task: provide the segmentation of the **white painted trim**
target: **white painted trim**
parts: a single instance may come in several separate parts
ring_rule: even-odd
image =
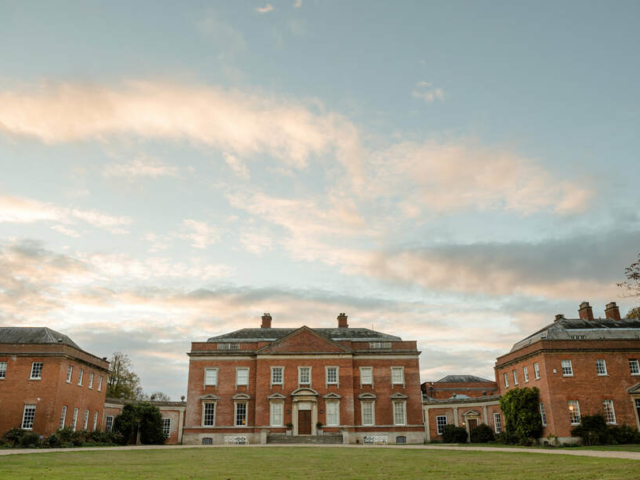
[[[374,399],[365,399],[361,400],[361,426],[366,427],[371,427],[376,426],[375,417],[375,406],[376,400]],[[364,421],[364,409],[363,405],[366,403],[367,404],[371,404],[372,408],[372,424],[365,424]]]
[[[217,405],[217,400],[202,400],[201,403],[202,407],[201,416],[201,426],[204,428],[208,428],[215,427],[215,425],[217,417],[218,410]],[[214,406],[213,425],[206,425],[204,424],[205,418],[205,405],[207,404],[213,404]]]
[[[248,388],[249,388],[250,382],[250,367],[246,367],[242,366],[244,367],[236,367],[235,386],[236,390],[239,386],[244,386]],[[241,370],[246,370],[247,372],[247,381],[246,385],[244,384],[239,384],[238,381],[238,372]]]
[[[205,388],[208,387],[216,387],[217,389],[218,383],[218,368],[216,367],[205,367],[204,372],[203,385]],[[206,381],[207,375],[207,371],[215,371],[216,373],[215,383],[213,384],[207,384],[207,379]]]
[[[340,381],[339,372],[339,366],[325,366],[325,388],[328,388],[329,385],[335,385],[339,388]],[[334,382],[329,383],[328,378],[328,369],[330,368],[335,368],[336,370],[336,381]]]
[[[307,366],[301,365],[303,366],[298,366],[298,389],[303,388],[302,386],[310,388],[312,387],[312,373],[313,371],[311,366]],[[306,383],[301,382],[301,369],[305,368],[304,369],[309,369],[309,381],[310,382]]]
[[[373,389],[374,385],[374,367],[370,366],[361,366],[359,367],[360,373],[360,384],[361,388],[364,385],[370,385]],[[371,372],[371,383],[363,383],[362,380],[362,373],[363,369],[367,370],[368,368]]]
[[[190,361],[231,361],[246,360],[250,360],[255,361],[257,357],[253,356],[236,356],[222,355],[218,356],[212,355],[210,356],[204,356],[190,357]]]
[[[271,389],[274,385],[278,385],[284,387],[285,371],[285,367],[283,366],[279,366],[275,365],[270,367],[270,385]],[[273,369],[278,368],[282,369],[282,379],[280,383],[273,383]]]

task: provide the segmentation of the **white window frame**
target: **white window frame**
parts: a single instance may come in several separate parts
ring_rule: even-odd
[[[92,431],[95,431],[97,426],[98,416],[98,411],[94,411],[94,413],[93,426]]]
[[[404,366],[392,366],[391,369],[391,385],[400,385],[405,386]],[[394,371],[400,371],[401,379],[401,381],[398,381],[394,380]]]
[[[326,402],[326,426],[336,427],[340,425],[340,400],[332,400]],[[332,422],[330,418],[330,408],[335,409],[332,416],[335,416],[335,421]]]
[[[163,417],[162,419],[163,423],[162,427],[164,438],[168,438],[171,436],[172,424],[171,418],[167,418]],[[167,424],[168,422],[168,426],[167,428]]]
[[[271,366],[270,369],[270,386],[278,385],[283,386],[284,386],[284,375],[285,367],[283,366]],[[274,372],[279,370],[280,372],[280,381],[274,381]]]
[[[337,366],[325,366],[325,375],[326,385],[334,385],[339,386],[339,367]],[[335,369],[335,381],[329,381],[329,370],[331,369]]]
[[[67,373],[66,383],[72,383],[73,367],[72,365],[69,365]]]
[[[6,373],[8,365],[8,362],[0,362],[0,380],[4,380],[6,377]]]
[[[504,386],[505,388],[509,388],[508,375],[508,373],[506,372],[503,373]]]
[[[436,425],[437,435],[439,436],[443,435],[443,431],[444,427],[448,424],[448,419],[446,415],[438,415],[440,416],[436,416]],[[444,419],[444,423],[441,422],[442,419]]]
[[[248,406],[248,401],[247,401],[241,400],[243,401],[235,401],[234,404],[234,426],[237,427],[247,427],[248,425],[248,415],[249,411]],[[243,424],[238,424],[238,407],[241,405],[245,406],[244,407],[244,417],[245,423]]]
[[[89,389],[93,389],[93,384],[94,374],[92,371],[89,376],[89,382],[88,387]]]
[[[615,425],[617,424],[614,405],[614,401],[609,399],[603,401],[603,406],[606,422],[609,425]]]
[[[375,400],[361,400],[361,424],[364,426],[375,426]],[[365,405],[367,405],[367,409],[370,405],[371,411],[371,423],[367,423],[365,420]]]
[[[88,425],[89,417],[90,413],[88,409],[86,411],[85,409],[85,414],[83,424],[83,430],[87,430],[88,429]]]
[[[270,426],[275,427],[284,427],[284,401],[270,401]],[[279,421],[277,420],[279,416]]]
[[[514,384],[514,386],[518,386],[518,379],[517,372],[514,368],[513,372]]]
[[[33,426],[35,421],[36,408],[36,404],[25,404],[23,411],[23,415],[22,419],[21,428],[24,430],[33,430]]]
[[[530,382],[529,381],[528,367],[524,365],[523,369],[524,382],[526,383]]]
[[[84,371],[82,368],[80,369],[79,369],[78,386],[82,386]]]
[[[74,408],[74,412],[72,421],[72,425],[73,431],[76,431],[77,427],[77,421],[79,412],[79,408]]]
[[[595,360],[596,366],[596,370],[597,376],[608,376],[608,373],[605,359],[597,359]]]
[[[30,380],[41,380],[42,376],[44,362],[32,362],[32,366],[30,376]],[[36,375],[38,376],[34,376],[34,374]]]
[[[218,368],[212,368],[208,367],[204,369],[204,385],[205,387],[210,386],[217,387],[218,385]],[[212,383],[208,383],[207,374],[211,372],[215,373],[215,381]]]
[[[204,427],[211,427],[215,426],[216,422],[217,410],[217,401],[203,401],[202,406],[202,412],[201,425]],[[207,405],[213,405],[212,423],[210,424],[205,423],[207,419],[206,416]]]
[[[59,429],[63,429],[65,424],[67,411],[67,407],[66,405],[62,407]]]
[[[499,435],[502,431],[502,423],[501,414],[497,412],[494,412],[494,432]]]
[[[98,385],[98,391],[100,392],[102,390],[103,376],[101,375],[99,376]]]
[[[360,367],[360,385],[369,385],[373,386],[374,385],[373,372],[373,367]],[[363,372],[365,372],[368,371],[370,376],[370,382],[364,382],[363,379],[364,377]]]
[[[312,367],[308,366],[301,366],[299,367],[298,368],[298,386],[304,385],[308,385],[310,388],[312,384]],[[309,376],[309,381],[307,382],[302,382],[302,371],[303,371],[307,369],[309,373],[308,378]]]
[[[630,374],[633,376],[640,375],[640,360],[638,359],[629,359]]]
[[[540,372],[539,363],[535,362],[537,363],[532,364],[534,365],[534,375],[536,380],[540,380],[541,376],[540,377]]]
[[[569,359],[563,359],[565,360],[561,360],[561,366],[562,376],[565,377],[573,377],[574,373],[572,365],[572,361]]]
[[[540,402],[539,406],[541,418],[541,422],[543,427],[545,427],[547,426],[546,417],[546,413],[545,409],[544,404],[543,402]]]
[[[399,426],[404,426],[407,424],[406,409],[406,401],[404,400],[395,400],[397,401],[393,401],[393,411],[392,409],[393,417],[393,424]],[[399,404],[401,407],[401,411],[403,418],[403,422],[401,423],[397,422],[396,411],[396,409]]]
[[[250,367],[236,367],[236,379],[235,384],[236,382],[236,388],[239,386],[244,386],[248,388],[250,383]],[[239,383],[239,375],[241,371],[246,371],[246,384],[243,384]]]
[[[106,416],[105,427],[105,431],[107,432],[111,432],[113,428],[113,426],[114,416],[109,416]]]
[[[567,404],[569,410],[570,424],[573,425],[579,425],[581,422],[581,418],[579,402],[578,400],[569,400]],[[574,406],[573,410],[570,409],[571,406]]]

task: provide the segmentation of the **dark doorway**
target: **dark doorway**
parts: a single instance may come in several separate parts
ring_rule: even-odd
[[[478,420],[476,419],[469,419],[468,422],[469,430],[470,432],[477,428],[478,424]]]
[[[311,410],[300,410],[298,413],[298,435],[311,435]]]

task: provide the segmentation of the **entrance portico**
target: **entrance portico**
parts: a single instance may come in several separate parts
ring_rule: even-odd
[[[292,419],[294,436],[303,435],[317,435],[316,425],[318,421],[318,415],[317,402],[318,392],[310,388],[300,388],[291,393],[293,405]]]

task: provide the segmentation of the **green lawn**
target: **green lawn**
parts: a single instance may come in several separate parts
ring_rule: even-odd
[[[539,445],[524,447],[516,445],[492,443],[465,443],[463,444],[455,444],[456,446],[467,447],[481,447],[504,448],[514,448],[537,449],[554,449],[563,450],[561,449],[569,450],[592,450],[613,451],[617,451],[640,452],[640,444],[616,445],[585,446],[569,447],[547,447]],[[433,443],[435,444],[427,444],[430,446],[439,446],[446,449],[446,445]]]
[[[637,479],[640,475],[640,462],[635,461],[521,453],[493,453],[466,451],[413,450],[397,448],[280,448],[276,447],[258,448],[235,447],[231,448],[107,451],[31,454],[0,457],[0,479],[23,480],[57,480],[186,479],[193,480],[304,479],[315,480],[346,479],[434,479],[515,479],[521,480],[530,479]]]

